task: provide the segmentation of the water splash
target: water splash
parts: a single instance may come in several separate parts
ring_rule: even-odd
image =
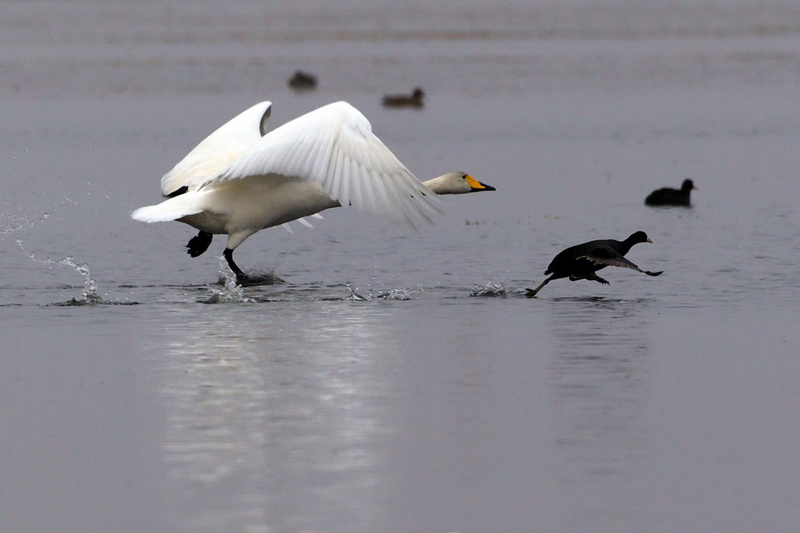
[[[349,300],[356,301],[367,301],[371,299],[371,296],[366,297],[356,292],[355,288],[354,290],[348,283],[347,287],[350,292],[350,296],[348,298]]]
[[[92,277],[87,264],[77,264],[72,257],[67,257],[56,262],[58,265],[71,267],[84,277],[84,286],[81,299],[77,299],[73,298],[67,305],[72,305],[76,306],[85,305],[94,305],[103,303],[103,299],[98,292],[96,281]]]
[[[211,288],[211,294],[209,298],[199,301],[202,303],[212,304],[227,303],[254,303],[257,301],[244,295],[244,287],[237,282],[236,276],[222,257],[219,257],[220,261],[219,272],[222,285],[221,289]]]
[[[105,303],[98,291],[97,283],[92,276],[87,264],[83,263],[79,264],[75,262],[74,258],[69,256],[59,260],[47,259],[41,260],[36,258],[35,254],[25,249],[22,243],[21,239],[16,239],[16,243],[25,254],[32,260],[38,263],[48,265],[56,265],[71,267],[83,277],[84,283],[82,294],[80,299],[73,298],[69,301],[58,305],[74,306],[93,305]]]
[[[490,282],[480,286],[476,285],[470,292],[470,296],[477,297],[503,297],[507,296],[507,290],[502,282],[498,283]]]
[[[287,282],[275,274],[273,270],[264,270],[255,272],[250,271],[247,275],[247,279],[243,280],[239,285],[246,287],[270,285],[277,285],[284,284]],[[220,274],[216,284],[221,285],[225,285],[227,279],[229,274],[225,274],[222,268],[220,268]]]
[[[396,288],[385,291],[381,291],[374,295],[371,287],[366,296],[360,293],[350,285],[346,285],[351,295],[346,299],[354,301],[370,301],[374,299],[385,300],[397,300],[402,301],[411,299],[412,289],[404,288]]]
[[[24,214],[28,210],[24,204],[20,204],[15,207],[10,206],[8,201],[5,202],[6,206],[3,210],[3,215],[0,221],[0,236],[8,235],[20,231],[28,230],[49,220],[53,211],[56,213],[52,218],[56,220],[62,219],[60,213],[63,207],[73,207],[78,206],[79,202],[67,196],[54,198],[48,197],[47,192],[41,192],[39,196],[48,200],[48,205],[49,211],[37,214]],[[12,211],[17,211],[13,214],[6,214]],[[88,183],[90,189],[94,184]]]
[[[377,294],[376,298],[384,300],[397,300],[401,301],[410,300],[412,292],[411,289],[404,289],[396,288],[388,291],[380,292]]]
[[[0,226],[0,235],[8,235],[17,231],[29,229],[46,220],[50,217],[48,213],[45,213],[37,218],[32,218],[20,215],[12,215],[5,218],[2,222],[2,226]]]

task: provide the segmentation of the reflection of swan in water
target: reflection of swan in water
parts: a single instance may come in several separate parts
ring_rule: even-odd
[[[362,319],[371,310],[347,305],[347,312],[331,312],[331,306],[311,310],[290,305],[269,310],[285,317],[301,312],[291,334],[271,332],[266,323],[240,319],[246,307],[218,305],[200,318],[187,316],[169,322],[182,325],[166,334],[175,338],[165,345],[144,347],[157,366],[167,420],[163,452],[178,493],[193,493],[192,524],[213,523],[223,517],[226,530],[257,526],[280,529],[290,523],[304,529],[322,530],[324,524],[305,522],[336,515],[340,524],[352,523],[356,531],[380,506],[370,498],[379,459],[376,453],[386,428],[377,411],[387,388],[376,371],[375,357],[397,357],[387,340],[394,334]],[[187,326],[198,334],[188,340]],[[190,313],[177,307],[171,313]]]
[[[646,423],[642,414],[649,395],[647,380],[650,362],[648,357],[647,320],[640,311],[647,301],[626,301],[601,299],[555,299],[552,306],[552,329],[556,338],[556,356],[552,363],[553,400],[556,443],[565,456],[564,465],[569,465],[564,481],[585,482],[601,478],[610,482],[638,467],[646,432]]]

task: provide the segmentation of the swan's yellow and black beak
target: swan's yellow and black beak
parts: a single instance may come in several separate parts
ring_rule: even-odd
[[[486,191],[495,191],[496,189],[489,185],[483,183],[477,180],[473,177],[465,173],[464,178],[467,182],[471,188],[473,192]]]

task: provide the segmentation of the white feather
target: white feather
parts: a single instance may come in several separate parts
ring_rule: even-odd
[[[271,102],[264,101],[244,111],[220,127],[203,140],[172,169],[161,178],[162,194],[168,195],[185,186],[190,190],[195,190],[201,185],[218,174],[261,139],[271,108]]]
[[[334,200],[345,206],[351,206],[374,215],[406,222],[414,226],[433,222],[432,217],[439,212],[439,201],[394,155],[373,133],[369,121],[357,110],[346,102],[336,102],[312,111],[277,128],[260,139],[217,175],[201,186],[206,187],[221,182],[259,176],[269,180],[274,175],[305,179],[317,184]]]
[[[190,192],[179,196],[165,200],[159,204],[136,209],[131,215],[133,219],[149,223],[158,222],[172,221],[186,216],[199,214],[203,210],[198,197],[203,196],[203,193]]]
[[[134,219],[149,222],[176,220],[190,225],[207,234],[228,234],[226,260],[237,275],[244,275],[232,260],[232,251],[251,235],[263,229],[278,225],[292,231],[288,223],[297,219],[301,225],[312,226],[303,217],[323,218],[317,212],[340,206],[351,206],[371,214],[407,223],[412,226],[433,222],[433,216],[440,212],[438,194],[455,194],[494,189],[461,172],[451,172],[422,184],[372,132],[370,122],[347,102],[332,103],[289,122],[265,135],[264,126],[271,108],[271,102],[261,102],[232,119],[208,136],[161,179],[162,192],[172,197],[157,205],[140,208],[131,214]]]

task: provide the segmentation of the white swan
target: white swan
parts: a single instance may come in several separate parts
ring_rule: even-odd
[[[169,198],[160,204],[139,208],[131,214],[133,219],[146,222],[179,221],[190,225],[201,231],[187,245],[189,255],[196,258],[209,247],[213,234],[228,234],[224,258],[239,280],[245,280],[246,276],[233,260],[233,251],[249,236],[263,229],[297,220],[308,225],[304,218],[333,207],[350,206],[375,215],[406,223],[414,227],[430,222],[439,209],[436,194],[454,194],[494,190],[465,173],[451,172],[422,184],[372,132],[370,123],[357,109],[345,102],[336,102],[307,113],[267,133],[265,128],[272,104],[266,101],[255,105],[223,125],[200,143],[161,180],[162,193]]]

